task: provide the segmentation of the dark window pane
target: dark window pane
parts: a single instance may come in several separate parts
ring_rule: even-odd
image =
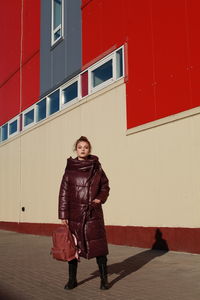
[[[111,78],[112,78],[113,74],[112,65],[112,59],[110,60],[99,67],[93,71],[92,70],[93,80],[93,87],[95,87]]]
[[[120,49],[116,52],[116,77],[119,78],[123,76],[123,65],[122,48]]]
[[[46,118],[46,99],[44,99],[38,103],[37,104],[37,122],[45,118]]]
[[[59,38],[61,37],[61,30],[60,29],[55,33],[54,34],[54,41],[55,41]]]
[[[50,115],[58,111],[59,109],[59,90],[55,92],[49,96],[49,113]]]
[[[32,110],[24,114],[24,126],[26,126],[34,122],[34,109],[32,109]]]
[[[17,130],[17,120],[13,121],[13,122],[9,124],[9,135],[10,135],[16,132]]]
[[[6,124],[2,126],[2,133],[1,131],[2,137],[2,141],[6,140],[8,137],[8,124]]]
[[[58,25],[59,26],[61,24],[61,20],[62,16],[61,15],[62,7],[61,2],[63,1],[59,0],[54,0],[54,29],[56,29]]]
[[[63,90],[64,99],[64,103],[66,103],[78,97],[78,83],[77,81],[75,82]]]

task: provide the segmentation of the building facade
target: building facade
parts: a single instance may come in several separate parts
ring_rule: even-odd
[[[59,186],[65,167],[67,157],[74,156],[73,145],[76,139],[83,135],[87,136],[93,145],[93,153],[98,155],[110,182],[110,196],[104,207],[105,220],[108,239],[111,243],[151,248],[156,243],[161,245],[165,244],[171,250],[200,253],[200,186],[199,182],[200,168],[200,140],[199,136],[200,122],[200,90],[199,79],[200,45],[198,37],[200,3],[196,0],[170,0],[166,2],[154,0],[128,0],[124,3],[118,0],[13,0],[2,4],[5,13],[0,20],[4,42],[1,47],[0,98],[0,228],[29,233],[50,234],[53,228],[59,223],[57,211]]]

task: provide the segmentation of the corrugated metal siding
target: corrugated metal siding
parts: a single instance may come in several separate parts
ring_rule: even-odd
[[[198,0],[191,1],[171,0],[165,2],[157,0],[144,0],[140,1],[132,0],[127,0],[126,5],[120,0],[98,0],[94,1],[82,1],[83,7],[82,11],[83,25],[83,65],[87,64],[114,45],[120,46],[123,43],[128,42],[128,81],[126,86],[127,90],[127,129],[186,110],[196,107],[200,105],[200,87],[199,83],[200,71],[200,47],[199,36],[200,20],[199,16],[200,4]]]
[[[81,0],[74,0],[64,1],[64,39],[53,48],[51,48],[51,1],[41,0],[41,49],[40,58],[41,62],[40,67],[40,84],[41,82],[40,96],[55,88],[58,84],[62,82],[73,74],[79,72],[81,68],[81,54],[82,50],[81,43]]]

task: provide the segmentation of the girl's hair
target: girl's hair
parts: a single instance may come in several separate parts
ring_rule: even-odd
[[[89,147],[89,152],[91,152],[92,148],[90,141],[86,138],[88,137],[82,136],[75,142],[74,147],[74,149],[72,150],[76,151],[77,150],[77,146],[79,142],[87,142]]]

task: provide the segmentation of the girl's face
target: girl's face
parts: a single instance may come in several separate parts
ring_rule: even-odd
[[[83,160],[84,159],[88,156],[90,152],[89,148],[89,144],[86,142],[82,141],[78,143],[76,151],[77,153],[78,158]]]

